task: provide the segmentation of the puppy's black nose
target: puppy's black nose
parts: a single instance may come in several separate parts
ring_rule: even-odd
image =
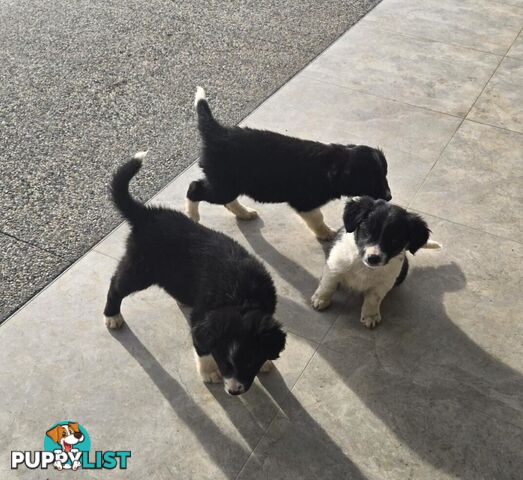
[[[387,191],[384,197],[384,198],[386,201],[390,201],[392,198],[391,192],[389,191]]]
[[[371,265],[378,265],[381,261],[381,257],[382,256],[373,254],[374,255],[369,255],[367,258],[367,262]]]
[[[228,393],[231,395],[240,395],[242,392],[241,388],[236,390],[228,389]]]
[[[78,439],[82,438],[83,436],[84,435],[80,432],[74,432],[74,437]]]

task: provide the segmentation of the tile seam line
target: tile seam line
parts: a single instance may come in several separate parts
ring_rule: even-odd
[[[407,208],[412,208],[412,206],[428,178],[449,146],[464,123],[467,119],[467,117],[470,113],[496,73],[506,56],[502,56],[499,60],[498,64],[491,74],[481,90],[473,102],[465,115],[449,139],[425,176],[414,194],[411,199],[407,204]]]
[[[504,57],[507,53],[494,53],[476,49],[459,44],[451,43],[420,36],[409,34],[402,33],[396,30],[390,29],[384,29],[384,31],[390,34],[409,39],[418,40],[421,42],[439,44],[443,45],[447,45],[455,48],[478,53],[495,57]],[[366,28],[374,30],[381,30],[380,26],[377,21],[373,20],[369,18],[366,23],[360,24],[361,28]],[[343,57],[343,55],[337,54],[333,54],[337,56]],[[511,45],[512,47],[513,41],[512,40]]]
[[[457,47],[476,52],[500,57],[506,55],[506,53],[496,53],[491,51],[483,50],[465,45],[458,43],[451,42],[447,42],[440,40],[434,39],[420,35],[403,33],[401,31],[391,28],[384,27],[383,31],[396,34],[404,37],[422,40],[424,41],[437,43],[450,46]],[[377,27],[382,27],[377,23],[384,21],[381,19],[377,20],[369,19],[368,23],[375,22]]]
[[[62,259],[67,260],[67,256],[61,255],[51,250],[45,248],[36,243],[17,237],[17,236],[7,232],[3,230],[0,230],[0,234],[2,234],[14,240],[27,245],[32,246],[32,247],[47,253],[58,259]]]
[[[271,93],[263,99],[248,113],[242,118],[235,123],[238,125],[256,112],[266,102],[277,94],[281,89],[302,72],[319,57],[327,51],[330,47],[368,15],[383,1],[379,0],[363,15],[354,23],[336,37],[326,46],[315,55],[307,62],[303,66],[287,77],[285,81],[273,89]],[[124,223],[120,222],[96,243],[91,245],[82,255],[74,260],[66,269],[61,272],[50,282],[23,304],[16,309],[16,310],[0,323],[0,328],[10,320],[21,310],[31,303],[38,296],[46,290],[51,285],[88,254],[92,251],[109,235]],[[171,185],[180,176],[190,168],[197,162],[199,155],[197,155],[184,169],[170,180],[145,202],[147,202],[153,199]]]
[[[468,229],[499,239],[515,243],[519,245],[523,245],[523,241],[497,234],[484,230],[480,228],[469,225],[456,221],[443,217],[437,215],[423,210],[410,207],[409,209],[420,214],[430,216],[443,221]],[[445,245],[442,246],[445,248]]]
[[[386,100],[416,109],[447,116],[458,119],[465,119],[460,115],[414,104],[388,96],[382,95],[363,89],[348,85],[344,85],[337,82],[316,77],[313,73],[304,72],[302,76],[307,79],[312,80],[319,83],[323,83],[345,89],[355,93],[358,93],[371,96],[380,99]]]
[[[323,342],[339,318],[343,315],[343,311],[339,311],[341,312],[336,316],[331,324],[319,341],[312,341],[316,345],[313,353],[302,370],[290,389],[288,394],[284,398],[281,403],[282,407],[284,405],[308,367],[313,360],[318,354],[318,350],[323,346]],[[255,450],[263,439],[276,419],[280,411],[277,411],[271,420],[269,424],[254,447],[253,448],[251,453],[240,469],[234,480],[238,480],[239,477],[250,459],[254,454]],[[306,337],[290,332],[294,335],[302,338],[309,342],[311,342],[311,340]],[[342,306],[343,309],[348,301],[347,297]],[[281,406],[279,410],[284,411]]]

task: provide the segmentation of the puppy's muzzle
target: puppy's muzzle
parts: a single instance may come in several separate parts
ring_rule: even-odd
[[[239,395],[245,392],[246,390],[244,385],[233,378],[226,378],[224,384],[225,389],[228,394],[234,396]]]

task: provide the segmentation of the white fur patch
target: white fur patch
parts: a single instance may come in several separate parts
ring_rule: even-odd
[[[113,316],[105,316],[105,323],[108,329],[119,329],[123,326],[124,322],[124,317],[119,313]]]
[[[196,107],[199,101],[202,100],[206,100],[206,95],[205,91],[202,87],[198,86],[197,85],[196,92],[194,102],[194,106]]]
[[[246,207],[239,202],[237,198],[234,201],[229,203],[224,206],[235,215],[238,219],[243,220],[250,220],[254,219],[258,217],[256,210]]]
[[[139,160],[144,160],[148,153],[148,149],[147,151],[140,151],[134,154],[133,158]]]
[[[199,211],[199,202],[191,201],[191,200],[187,198],[186,201],[186,213],[188,217],[192,219],[195,223],[199,223],[200,218]]]
[[[423,249],[440,249],[443,247],[442,244],[436,241],[432,240],[428,240],[426,244],[421,247]]]
[[[222,377],[215,360],[212,355],[208,355],[200,356],[194,351],[195,358],[197,371],[202,379],[205,383],[221,383]]]

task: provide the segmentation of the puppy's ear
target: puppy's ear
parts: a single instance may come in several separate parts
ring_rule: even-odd
[[[264,324],[260,331],[260,340],[263,350],[266,354],[269,360],[274,360],[278,358],[280,353],[284,350],[286,342],[286,333],[282,331],[281,324],[270,317],[270,320],[264,323]]]
[[[71,423],[71,422],[67,425],[69,425],[69,428],[73,430],[73,432],[79,433],[80,432],[79,425],[78,423]]]
[[[343,218],[344,225],[348,233],[354,232],[359,225],[372,209],[375,202],[371,197],[365,196],[360,197],[355,197],[347,201],[344,211]]]
[[[215,345],[219,343],[232,321],[240,316],[237,308],[231,307],[223,307],[212,310],[201,320],[196,321],[192,327],[191,332],[194,345],[199,354],[210,354]]]
[[[415,214],[409,214],[409,243],[408,250],[413,254],[423,246],[427,243],[430,234],[430,230],[425,222],[419,215]]]
[[[46,432],[46,435],[52,439],[55,443],[59,444],[62,433],[63,427],[59,425],[51,429]]]

